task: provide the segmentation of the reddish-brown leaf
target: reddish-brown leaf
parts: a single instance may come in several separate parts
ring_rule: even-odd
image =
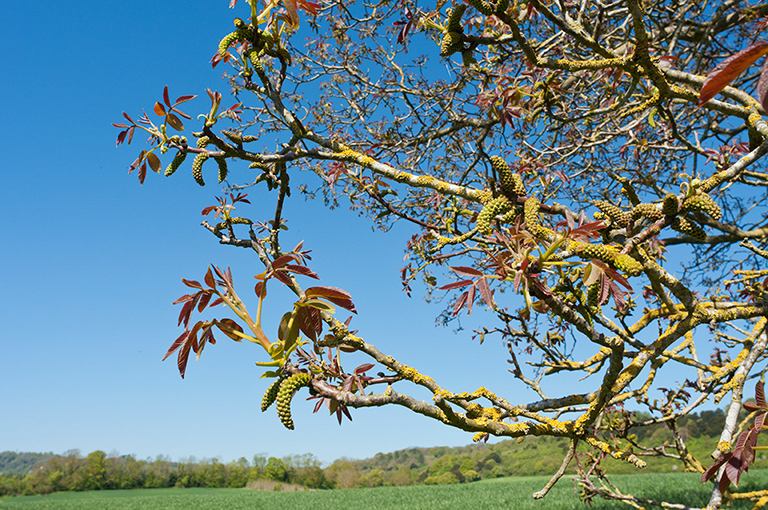
[[[200,294],[200,298],[198,302],[198,312],[202,312],[208,304],[210,300],[213,295],[213,291],[204,291]]]
[[[171,104],[169,98],[168,90],[168,86],[167,85],[164,87],[163,94],[163,98],[165,105],[169,106],[170,108]]]
[[[320,297],[330,299],[336,298],[339,299],[351,299],[351,296],[348,292],[338,288],[325,286],[316,286],[306,289],[305,294],[306,298],[313,297]]]
[[[439,290],[451,290],[464,287],[473,284],[473,280],[461,280],[459,281],[450,283],[443,286],[439,287]]]
[[[598,303],[601,305],[605,304],[608,300],[610,295],[610,287],[611,281],[604,274],[600,279],[600,286],[598,299]]]
[[[138,178],[141,185],[143,185],[144,182],[146,177],[146,163],[142,163],[139,169],[138,174]]]
[[[178,131],[183,131],[184,127],[182,122],[177,116],[170,112],[166,117],[166,121],[168,125],[169,125],[174,129]]]
[[[210,287],[215,289],[216,285],[210,267],[209,267],[204,278],[204,283]]]
[[[483,275],[483,273],[473,268],[469,267],[461,266],[455,267],[449,267],[449,269],[463,276],[470,277],[478,277]]]
[[[112,123],[113,126],[119,128],[128,128],[129,126],[125,124],[119,123]]]
[[[183,118],[190,120],[192,117],[184,112],[176,108],[174,108],[173,111]]]
[[[160,160],[156,154],[152,153],[148,153],[146,159],[150,167],[154,172],[159,173],[161,169],[161,164]]]
[[[314,341],[317,341],[317,331],[315,319],[312,314],[313,311],[316,315],[318,310],[308,307],[300,307],[296,312],[295,321],[297,321],[300,329],[308,338]],[[319,320],[319,315],[315,317]]]
[[[486,278],[480,278],[478,281],[478,289],[483,299],[488,306],[492,308],[494,307],[494,303],[493,294]]]
[[[335,298],[328,298],[328,300],[337,305],[353,313],[357,314],[356,308],[354,304],[351,300],[347,299]]]
[[[133,161],[129,168],[129,174],[139,166],[140,164],[144,159],[146,152],[145,150],[142,150],[139,155],[137,159]]]
[[[764,385],[762,381],[758,381],[756,385],[755,392],[755,398],[756,402],[759,406],[768,410],[768,402],[766,402],[766,398],[764,389]]]
[[[165,106],[164,108],[163,104],[158,101],[158,102],[155,103],[153,110],[156,115],[160,116],[164,116],[166,113]]]
[[[177,98],[174,106],[188,101],[193,99],[197,97],[196,95],[182,95]]]
[[[231,272],[229,268],[227,268],[226,272],[222,270],[216,266],[213,266],[213,269],[217,276],[223,280],[227,285],[232,286],[232,279]]]
[[[756,430],[761,431],[765,425],[766,421],[767,413],[764,411],[756,414],[754,421],[754,426]]]
[[[133,125],[137,124],[136,123],[127,113],[123,112],[122,111],[123,116]]]
[[[169,357],[172,353],[176,351],[179,347],[186,339],[190,331],[184,331],[172,344],[164,356],[161,361],[163,361]]]
[[[284,0],[283,3],[287,11],[290,23],[296,29],[299,25],[298,6],[298,2],[295,0]]]
[[[189,280],[182,278],[182,282],[187,286],[193,288],[199,289],[203,289],[202,285],[197,281],[193,280]]]
[[[271,264],[272,268],[275,269],[282,267],[287,264],[296,259],[296,255],[292,254],[287,254],[289,255],[284,255],[274,260]]]
[[[194,296],[187,294],[183,296],[174,301],[172,304],[173,305],[188,301],[194,298],[192,297]]]
[[[254,289],[257,296],[261,299],[267,298],[266,297],[266,283],[262,281],[261,281],[256,284],[255,289]]]
[[[468,291],[465,291],[458,297],[453,310],[453,316],[456,316],[467,301],[468,293]]]
[[[128,129],[128,130],[127,144],[130,145],[131,144],[135,129],[135,126],[133,126]]]
[[[287,270],[297,274],[310,277],[315,279],[319,279],[318,275],[310,269],[305,266],[290,264],[288,264],[283,267]]]
[[[727,490],[731,483],[731,478],[729,477],[728,468],[731,464],[730,463],[734,458],[730,458],[725,470],[722,474],[718,484],[718,487],[721,493],[723,493]]]
[[[766,59],[762,67],[760,77],[758,82],[757,89],[758,101],[760,102],[764,109],[768,108],[768,59]]]
[[[243,330],[234,320],[230,319],[224,319],[219,321],[215,321],[215,325],[226,335],[233,340],[240,343],[243,339],[234,333],[234,331],[243,332]]]
[[[194,298],[186,302],[182,308],[180,312],[177,326],[184,322],[185,328],[189,326],[188,325],[190,320],[191,314],[195,306],[197,300]]]
[[[712,466],[709,467],[702,475],[701,479],[702,483],[705,483],[714,477],[717,473],[719,469],[725,462],[729,457],[725,455],[721,455]]]
[[[214,307],[219,305],[223,303],[225,301],[221,298],[217,298],[216,300],[209,304],[210,307]]]
[[[469,316],[472,312],[473,306],[475,300],[476,290],[476,286],[472,286],[468,289],[467,293],[468,293],[466,304],[467,309],[467,313]]]
[[[351,299],[351,295],[346,291],[335,287],[321,286],[306,288],[305,295],[307,298],[312,297],[321,297],[353,313],[357,313],[356,309]]]
[[[177,365],[182,379],[184,378],[190,352],[193,343],[188,341],[184,343],[182,347],[179,351],[179,353],[177,361]]]
[[[757,41],[746,48],[727,58],[713,69],[707,76],[704,82],[699,96],[698,105],[701,106],[714,97],[736,78],[740,74],[750,67],[751,65],[768,52],[768,42],[764,41]]]
[[[374,364],[370,363],[366,363],[366,364],[361,365],[356,368],[353,373],[356,375],[359,375],[364,373],[374,367]]]
[[[281,271],[274,272],[274,276],[285,285],[290,286],[292,283],[290,278],[285,272]]]
[[[125,130],[120,132],[117,138],[116,145],[117,146],[121,145],[125,140],[128,131],[127,129]]]

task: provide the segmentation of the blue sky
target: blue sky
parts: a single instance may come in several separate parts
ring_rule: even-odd
[[[253,362],[264,358],[258,347],[221,339],[188,367],[186,380],[180,379],[173,360],[159,362],[168,346],[181,333],[175,326],[179,309],[170,304],[185,291],[181,277],[201,279],[209,263],[231,267],[242,295],[250,295],[254,275],[262,270],[254,254],[221,245],[199,225],[201,208],[213,204],[219,189],[214,183],[200,189],[187,168],[168,179],[151,173],[143,187],[127,170],[144,142],[138,132],[131,147],[114,147],[122,110],[136,116],[156,102],[167,84],[172,95],[203,94],[208,86],[226,93],[226,85],[208,63],[221,37],[230,31],[234,16],[248,17],[245,4],[232,11],[225,2],[151,1],[82,3],[42,1],[6,4],[0,27],[0,39],[6,52],[0,92],[4,98],[0,128],[4,142],[0,210],[6,226],[0,251],[4,291],[0,297],[0,450],[31,451],[102,450],[145,457],[234,459],[259,453],[277,456],[312,453],[325,462],[344,456],[358,458],[411,446],[462,445],[471,442],[471,434],[453,430],[399,408],[353,411],[354,421],[339,425],[324,412],[313,415],[301,392],[294,402],[295,431],[285,430],[273,411],[261,414],[258,404],[268,383]],[[349,290],[360,313],[351,323],[365,339],[455,391],[472,391],[481,385],[524,402],[535,398],[508,373],[506,348],[495,338],[479,345],[471,340],[471,327],[460,333],[434,325],[442,305],[424,303],[417,294],[407,299],[398,280],[406,240],[417,230],[401,224],[388,233],[372,232],[369,223],[343,208],[331,211],[296,194],[287,205],[290,231],[282,238],[285,246],[304,240],[323,283]],[[266,331],[273,335],[280,316],[292,303],[287,293],[271,292]],[[252,191],[253,206],[242,214],[263,219],[272,214],[273,201],[260,189]],[[189,103],[185,111],[196,114],[207,109],[207,97]],[[337,243],[339,230],[349,242]]]
[[[247,15],[242,6],[232,12],[223,0],[216,2],[150,1],[81,3],[43,1],[5,4],[0,37],[6,52],[0,90],[4,99],[1,129],[5,143],[0,204],[6,228],[0,251],[4,291],[0,299],[0,402],[0,450],[31,451],[102,450],[145,457],[218,457],[225,461],[259,453],[278,456],[311,452],[326,462],[342,456],[359,457],[410,446],[467,444],[471,437],[399,409],[353,411],[354,422],[340,426],[323,412],[313,416],[302,392],[293,404],[297,431],[286,431],[272,410],[262,414],[258,407],[268,380],[259,379],[259,348],[222,339],[189,365],[186,380],[180,379],[173,360],[159,361],[179,332],[175,326],[179,309],[170,304],[185,291],[180,278],[202,278],[208,263],[231,267],[244,296],[261,270],[253,254],[220,245],[199,225],[201,208],[211,204],[219,189],[214,183],[200,189],[186,170],[168,179],[151,174],[143,187],[126,169],[144,143],[138,133],[131,148],[114,147],[122,110],[136,115],[159,99],[166,84],[172,96],[203,93],[208,86],[226,92],[226,85],[208,63],[221,37],[230,30],[233,17]],[[508,373],[504,349],[498,342],[472,343],[469,334],[433,326],[441,306],[424,304],[418,295],[409,300],[401,290],[398,274],[406,241],[416,230],[404,225],[387,234],[372,232],[368,223],[342,208],[330,212],[319,202],[306,202],[297,193],[288,206],[291,230],[283,243],[292,245],[302,239],[315,256],[312,265],[325,283],[351,291],[360,314],[352,323],[368,340],[438,379],[454,381],[457,392],[489,383],[485,375],[491,371],[499,384],[515,385]],[[278,317],[291,306],[289,296],[274,291],[273,319],[267,321],[268,334],[276,330]],[[243,214],[269,215],[273,201],[259,205],[260,190],[251,195],[255,205]],[[352,241],[342,249],[325,237],[340,228]],[[202,99],[188,103],[188,113],[203,112],[208,105]]]

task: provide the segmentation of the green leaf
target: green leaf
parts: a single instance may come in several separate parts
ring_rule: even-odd
[[[305,301],[297,303],[298,306],[308,306],[330,314],[335,314],[335,308],[331,304],[326,302],[319,299],[309,299]]]

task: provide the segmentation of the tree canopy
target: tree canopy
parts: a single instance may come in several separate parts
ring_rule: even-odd
[[[208,89],[211,108],[194,119],[182,110],[192,94],[172,100],[167,89],[149,114],[119,124],[118,144],[131,142],[137,128],[149,134],[149,144],[131,166],[143,184],[148,169],[161,173],[161,155],[169,151],[166,177],[191,166],[193,178],[203,186],[213,166],[226,189],[216,204],[204,209],[205,226],[220,243],[252,250],[264,266],[252,297],[246,298],[227,269],[211,266],[200,280],[183,280],[191,290],[177,301],[184,330],[165,356],[176,354],[182,378],[191,352],[199,356],[216,333],[262,345],[266,356],[260,361],[274,381],[264,396],[262,410],[274,403],[285,427],[294,428],[290,405],[295,391],[307,386],[318,407],[326,404],[341,420],[352,408],[398,405],[450,426],[475,433],[474,438],[542,436],[568,437],[571,445],[558,472],[534,497],[541,498],[572,464],[579,472],[582,498],[604,497],[647,506],[662,503],[619,492],[607,479],[600,460],[608,456],[642,467],[644,456],[672,456],[713,483],[711,509],[737,498],[768,504],[768,491],[740,495],[733,487],[754,459],[767,408],[762,382],[766,371],[768,258],[767,151],[768,70],[759,70],[768,45],[758,39],[768,20],[768,4],[742,1],[641,0],[497,0],[440,1],[426,7],[407,2],[230,1],[241,16],[213,51],[212,66],[228,66],[225,76],[234,100]],[[505,344],[513,376],[538,393],[538,401],[522,402],[498,388],[470,388],[458,393],[372,344],[337,318],[339,308],[356,313],[352,296],[341,288],[307,284],[315,275],[303,244],[282,234],[284,204],[293,192],[323,199],[331,208],[343,200],[384,230],[396,222],[410,222],[420,230],[407,244],[408,257],[400,275],[406,293],[419,278],[426,284],[428,297],[449,295],[451,303],[440,316],[447,323],[460,314],[482,314],[483,326],[474,333],[481,341],[495,336]],[[712,460],[692,457],[676,427],[677,420],[706,402],[727,403],[726,419]],[[273,336],[262,329],[262,307],[269,285],[287,286],[297,297]],[[548,394],[541,384],[563,373],[582,375],[586,380],[573,393]],[[675,444],[647,444],[632,431],[661,422],[671,428]],[[265,219],[238,215],[257,193],[260,201],[274,200],[274,214]],[[195,319],[197,311],[224,304],[236,318]],[[671,371],[681,383],[653,399],[658,375]],[[366,354],[371,362],[348,368],[345,352]],[[432,403],[413,397],[415,386],[432,393]],[[340,232],[328,231],[344,246],[355,245]],[[182,136],[186,123],[198,130]],[[750,415],[740,422],[742,406]]]

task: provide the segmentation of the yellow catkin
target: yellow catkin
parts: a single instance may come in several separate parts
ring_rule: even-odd
[[[462,34],[458,32],[447,32],[443,37],[442,41],[441,46],[440,56],[447,57],[461,50],[463,46]]]
[[[192,169],[193,176],[196,182],[201,186],[205,185],[202,175],[202,168],[203,164],[210,156],[206,153],[199,153],[195,158],[193,162]]]
[[[682,205],[682,210],[685,212],[703,212],[715,220],[720,220],[722,216],[722,211],[718,204],[708,195],[696,195],[686,199]]]
[[[293,396],[298,389],[309,384],[311,377],[309,373],[300,373],[290,376],[281,382],[276,398],[277,412],[281,421],[286,428],[294,430],[294,423],[292,419],[290,406]]]
[[[168,166],[165,171],[165,176],[171,176],[176,171],[186,158],[186,152],[179,151],[171,162]]]

